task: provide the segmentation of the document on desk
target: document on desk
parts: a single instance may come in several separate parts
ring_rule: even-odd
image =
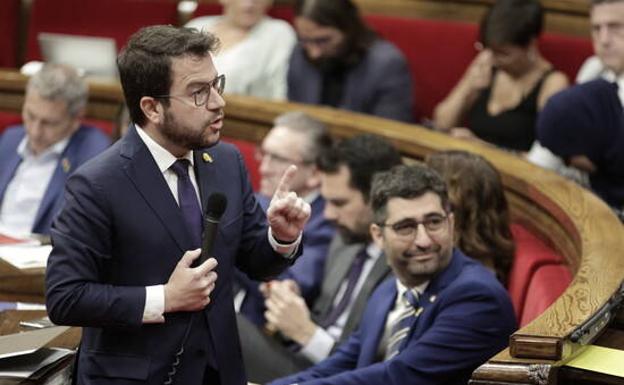
[[[0,378],[4,378],[37,379],[41,377],[52,369],[65,358],[74,354],[74,351],[68,349],[52,348],[41,348],[32,353],[8,358],[0,359]]]
[[[2,244],[0,247],[0,258],[15,267],[19,269],[44,268],[46,267],[48,257],[53,247],[49,245],[16,244]]]
[[[34,352],[44,346],[49,342],[69,329],[67,326],[59,326],[42,329],[18,333],[0,336],[0,361],[5,358],[28,354]]]
[[[624,352],[620,350],[593,345],[589,345],[579,354],[570,360],[566,365],[572,367],[620,377],[624,377],[624,369],[622,365],[624,361]]]

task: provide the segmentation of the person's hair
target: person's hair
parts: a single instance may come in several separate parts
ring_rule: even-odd
[[[363,20],[357,7],[351,0],[296,0],[294,9],[296,17],[303,17],[312,21],[321,26],[336,28],[344,34],[347,51],[347,55],[352,55],[354,60],[358,60],[369,48],[376,38],[376,34],[369,28]]]
[[[303,144],[304,152],[301,156],[305,163],[314,163],[319,155],[323,152],[331,148],[333,141],[326,125],[322,122],[300,111],[293,111],[279,115],[274,121],[274,127],[283,127],[293,132],[301,133],[306,136],[306,140]]]
[[[543,27],[543,9],[539,1],[535,0],[497,0],[495,4],[488,10],[481,22],[479,33],[480,42],[486,47],[508,44],[520,47],[526,47],[530,42],[541,34]]]
[[[449,198],[452,205],[455,219],[455,235],[456,245],[469,256],[478,260],[491,262],[501,282],[506,283],[508,274],[514,257],[515,245],[510,228],[510,214],[500,175],[493,165],[484,158],[478,155],[464,151],[453,150],[432,154],[426,160],[427,165],[441,174],[446,181],[449,192]]]
[[[389,200],[393,198],[412,199],[420,197],[429,192],[433,193],[439,197],[444,211],[448,213],[452,211],[447,191],[447,187],[442,177],[435,171],[421,164],[418,163],[409,165],[398,165],[387,171],[378,173],[373,178],[371,190],[371,205],[374,216],[374,223],[383,224],[387,219],[387,205]]]
[[[610,3],[615,3],[624,2],[624,0],[590,0],[590,7],[592,8],[597,5],[605,4]]]
[[[156,25],[142,28],[131,36],[128,42],[119,55],[117,59],[121,84],[132,121],[140,125],[145,124],[145,117],[140,107],[140,101],[143,96],[150,96],[165,95],[169,93],[172,84],[171,67],[172,59],[187,55],[199,57],[205,57],[218,48],[218,39],[212,34],[191,28],[179,28],[168,25]],[[165,106],[169,105],[169,99],[161,99]]]
[[[44,99],[52,101],[64,101],[67,106],[67,112],[69,116],[75,117],[85,108],[88,98],[88,87],[85,81],[80,76],[75,68],[64,64],[46,63],[42,68],[29,79],[26,90],[35,91]]]
[[[317,159],[317,166],[320,171],[329,174],[334,174],[338,173],[341,166],[345,166],[350,171],[350,177],[349,186],[361,192],[366,202],[368,202],[370,195],[370,189],[372,180],[375,173],[387,170],[403,162],[399,153],[391,143],[378,136],[370,134],[362,134],[343,140],[336,145],[322,153]]]

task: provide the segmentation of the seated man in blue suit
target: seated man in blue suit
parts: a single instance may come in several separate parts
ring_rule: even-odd
[[[84,162],[107,148],[110,143],[110,139],[97,128],[82,125],[80,121],[84,114],[88,96],[88,87],[73,68],[63,65],[48,63],[30,79],[27,85],[22,109],[23,125],[8,128],[0,138],[0,231],[21,234],[39,233],[49,234],[51,222],[61,208],[63,190],[67,177]]]
[[[379,286],[368,302],[360,327],[334,354],[314,367],[291,376],[274,381],[271,385],[291,384],[310,385],[366,384],[371,385],[453,385],[466,384],[473,370],[507,345],[508,337],[515,329],[515,317],[509,297],[494,275],[479,263],[466,256],[453,246],[453,216],[443,179],[435,171],[419,165],[407,166],[402,165],[375,177],[371,193],[374,221],[371,227],[372,238],[384,251],[386,258],[396,277],[388,280]]]
[[[256,197],[262,208],[266,211],[282,175],[290,164],[295,164],[298,168],[297,175],[291,180],[290,188],[311,205],[311,216],[304,229],[303,252],[297,263],[284,272],[278,279],[291,279],[295,281],[305,302],[311,305],[319,294],[328,248],[334,233],[334,225],[323,216],[325,201],[319,192],[320,184],[320,173],[316,166],[315,161],[319,154],[332,146],[332,139],[325,125],[321,122],[302,112],[294,111],[282,114],[275,119],[273,127],[264,138],[258,152],[260,179],[260,190]],[[241,273],[237,275],[241,290],[234,299],[241,300],[240,313],[260,327],[266,323],[264,316],[265,309],[263,296],[258,289],[259,283],[245,278]]]
[[[223,123],[225,102],[222,96],[225,78],[217,73],[211,57],[218,43],[215,36],[192,29],[157,25],[144,28],[133,35],[118,57],[119,72],[125,98],[133,123],[126,134],[110,148],[75,172],[66,183],[65,205],[52,226],[53,249],[49,258],[46,275],[46,303],[50,319],[57,324],[83,326],[74,379],[77,384],[127,384],[242,385],[246,383],[233,304],[233,272],[236,267],[254,279],[270,279],[294,262],[304,226],[310,214],[310,206],[288,188],[297,168],[292,164],[284,174],[265,215],[255,199],[241,155],[234,146],[219,142]],[[203,219],[202,206],[208,218],[220,218],[218,229]],[[204,241],[213,239],[202,254],[202,227],[206,227]],[[227,206],[218,196],[227,198]]]
[[[291,55],[287,77],[287,96],[289,100],[303,103],[320,104],[407,122],[414,121],[412,82],[406,59],[397,47],[376,35],[365,23],[353,1],[349,0],[296,0],[295,5],[295,15],[294,24],[299,40]]]

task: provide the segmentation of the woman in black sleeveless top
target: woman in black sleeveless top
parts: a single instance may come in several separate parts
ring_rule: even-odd
[[[434,123],[437,128],[457,137],[488,142],[503,148],[520,152],[527,152],[535,139],[535,124],[538,113],[550,96],[568,86],[566,75],[553,69],[551,64],[542,57],[537,47],[537,39],[542,30],[543,12],[540,3],[535,0],[498,0],[485,16],[480,27],[480,42],[476,44],[481,51],[472,62],[459,82],[447,97],[434,110]],[[458,127],[467,124],[468,128]]]

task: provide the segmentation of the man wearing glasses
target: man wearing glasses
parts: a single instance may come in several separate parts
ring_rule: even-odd
[[[217,42],[214,36],[191,29],[152,25],[135,33],[118,57],[120,77],[132,122],[127,134],[107,151],[77,171],[67,184],[65,206],[52,228],[53,250],[49,258],[46,276],[46,299],[49,316],[55,324],[83,326],[82,339],[77,359],[75,382],[79,384],[239,384],[246,384],[237,333],[232,292],[232,277],[235,266],[257,280],[275,276],[292,263],[298,254],[302,230],[309,216],[310,206],[289,189],[289,185],[296,172],[295,165],[287,169],[277,187],[266,216],[256,202],[240,155],[233,146],[219,142],[225,103],[222,95],[225,78],[217,74],[211,58]],[[207,258],[200,258],[204,220],[203,211],[211,208],[217,191],[227,198],[227,207],[221,199],[213,210],[222,212],[212,251]]]
[[[363,384],[376,385],[417,384],[421,385],[466,384],[473,370],[507,345],[508,337],[515,329],[515,317],[509,297],[494,275],[479,263],[467,257],[453,246],[453,217],[444,182],[437,172],[420,165],[408,166],[402,165],[375,176],[371,193],[371,203],[374,213],[374,222],[370,228],[375,243],[382,249],[395,276],[381,284],[369,300],[359,329],[325,361],[303,372],[272,382],[271,385],[294,384]]]
[[[291,279],[296,283],[307,304],[312,304],[319,293],[329,244],[334,235],[334,225],[323,217],[325,202],[319,192],[320,182],[320,173],[316,166],[315,162],[320,153],[328,150],[332,144],[332,139],[325,124],[300,111],[291,111],[278,116],[274,121],[274,125],[264,138],[255,156],[259,164],[260,182],[260,191],[255,196],[265,212],[278,185],[282,175],[291,164],[295,164],[299,170],[290,183],[290,189],[311,205],[311,216],[304,229],[303,252],[297,263],[284,272],[278,279]],[[264,298],[258,289],[259,282],[250,280],[243,274],[236,275],[240,289],[235,297],[235,306],[241,314],[258,326],[263,326],[266,321],[264,317]]]

